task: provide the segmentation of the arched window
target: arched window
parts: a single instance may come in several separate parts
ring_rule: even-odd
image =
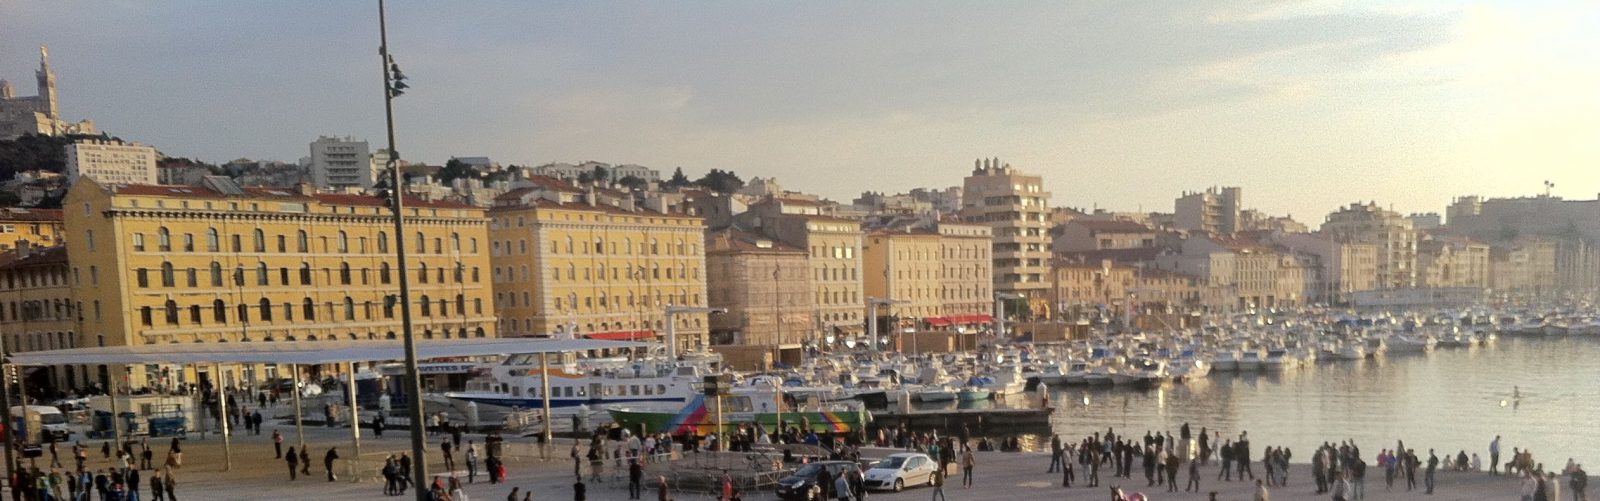
[[[245,268],[241,265],[237,265],[234,274],[234,285],[238,287],[242,287],[245,283]]]
[[[209,252],[219,252],[220,248],[220,237],[218,231],[214,228],[206,230],[206,250]]]
[[[347,233],[341,230],[338,234],[337,244],[339,253],[348,253],[349,249],[349,241]]]
[[[175,287],[175,274],[173,265],[169,262],[163,262],[161,266],[161,279],[163,287]]]
[[[458,233],[452,233],[450,237],[451,245],[451,250],[455,252],[461,252],[461,242],[460,237]]]
[[[351,277],[351,270],[348,263],[340,263],[340,280],[342,285],[350,285],[352,280]]]
[[[424,263],[419,263],[418,274],[419,282],[424,284],[428,283],[428,266]]]
[[[464,295],[458,294],[456,297],[456,313],[459,315],[465,315],[466,311],[466,303]]]
[[[171,252],[171,237],[170,232],[165,226],[158,229],[158,250],[164,252]]]
[[[296,243],[297,252],[304,253],[309,252],[309,238],[307,232],[304,230],[298,230]]]
[[[257,266],[256,272],[258,276],[257,284],[260,286],[269,286],[270,274],[267,264],[264,262],[259,262]]]
[[[385,262],[381,264],[380,271],[380,284],[389,284],[391,281],[391,274],[390,276],[391,269],[389,263]]]
[[[219,324],[226,323],[226,307],[224,301],[219,299],[213,301],[212,308],[213,312],[213,321]]]
[[[385,232],[379,232],[377,238],[377,242],[378,252],[383,253],[389,253],[389,241]]]
[[[164,309],[167,325],[177,325],[179,322],[178,318],[179,313],[177,304],[175,300],[166,300]]]
[[[420,299],[421,311],[421,316],[427,317],[428,316],[432,316],[431,304],[428,296],[424,295]]]
[[[315,304],[311,298],[304,298],[302,306],[302,316],[308,321],[315,321]]]
[[[356,319],[356,312],[354,300],[348,296],[344,298],[344,319],[348,321],[352,321]]]
[[[421,231],[416,233],[415,251],[418,255],[426,252],[426,240],[424,235]]]
[[[212,262],[210,266],[211,286],[216,287],[220,287],[224,285],[224,281],[222,268],[220,264],[216,262]]]
[[[263,230],[258,228],[253,231],[253,247],[254,251],[259,253],[266,252],[266,238]]]
[[[260,299],[258,308],[259,312],[259,316],[262,321],[268,322],[272,321],[272,305],[269,299],[265,298]]]
[[[311,285],[313,281],[312,274],[312,269],[310,263],[303,263],[299,271],[301,285]]]
[[[237,304],[237,318],[242,322],[249,323],[249,306],[246,304]]]

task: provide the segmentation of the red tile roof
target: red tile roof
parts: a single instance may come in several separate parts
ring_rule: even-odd
[[[1094,232],[1131,233],[1153,232],[1155,231],[1142,224],[1130,221],[1118,220],[1092,220],[1074,219],[1070,224],[1079,224]]]
[[[526,178],[527,181],[535,185],[535,187],[552,191],[571,193],[584,193],[584,190],[574,186],[565,181],[555,177],[536,175],[531,175]]]
[[[39,209],[17,208],[7,208],[5,209],[0,209],[0,220],[7,221],[53,222],[59,222],[63,221],[63,212],[59,209]]]
[[[312,200],[331,205],[360,206],[384,206],[382,199],[375,196],[338,193],[317,193],[310,196],[302,195],[296,189],[263,187],[242,187],[244,194],[236,197],[250,199]],[[222,199],[232,197],[204,186],[128,184],[108,187],[115,193],[122,195],[155,196],[181,198],[201,198]],[[437,200],[427,200],[412,196],[405,196],[404,201],[407,206],[414,207],[470,209],[474,206],[453,202]]]
[[[63,264],[68,262],[68,256],[65,246],[59,245],[57,246],[34,251],[34,253],[24,258],[11,261],[0,266],[0,270],[4,270],[17,269],[25,267]]]

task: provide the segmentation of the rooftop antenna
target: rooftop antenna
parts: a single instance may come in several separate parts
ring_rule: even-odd
[[[1551,196],[1551,189],[1555,186],[1550,180],[1545,180],[1544,183],[1545,191],[1544,196],[1547,198]]]

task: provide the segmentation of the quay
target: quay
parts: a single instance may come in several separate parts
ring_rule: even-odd
[[[991,427],[1022,427],[1030,429],[1048,429],[1049,419],[1055,407],[1043,408],[1002,408],[980,409],[901,410],[873,411],[874,425],[880,428],[895,427],[903,424],[914,430],[932,429],[945,430],[953,430],[965,425],[974,433],[981,435]]]

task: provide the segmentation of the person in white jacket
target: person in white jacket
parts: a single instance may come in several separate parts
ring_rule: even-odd
[[[1521,501],[1533,501],[1536,492],[1538,488],[1538,479],[1534,478],[1533,474],[1529,471],[1524,471],[1521,486]]]

